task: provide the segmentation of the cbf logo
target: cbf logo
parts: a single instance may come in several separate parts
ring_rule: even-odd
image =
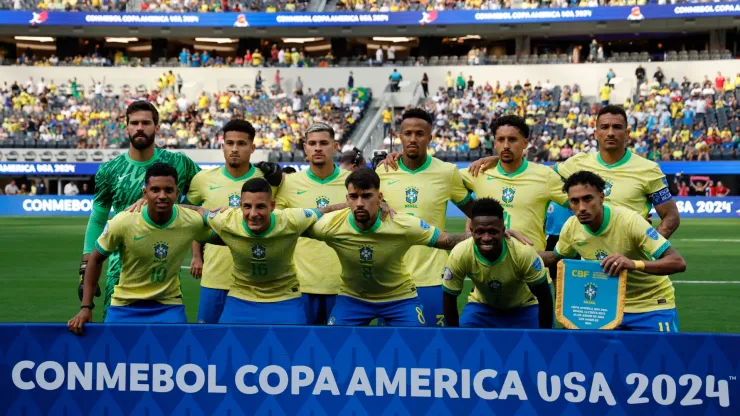
[[[325,196],[319,196],[316,200],[316,204],[319,209],[327,207],[329,204],[329,198]]]
[[[512,203],[516,192],[514,187],[509,186],[505,186],[502,192],[502,200],[506,203]]]
[[[258,260],[263,260],[266,256],[266,248],[260,244],[256,244],[252,246],[252,253],[253,259]]]
[[[646,234],[650,239],[654,240],[658,240],[659,236],[657,230],[651,227],[646,230]]]
[[[502,287],[502,281],[496,279],[488,282],[488,286],[491,291],[500,291]]]
[[[418,197],[419,193],[417,188],[415,187],[408,187],[410,188],[406,188],[405,195],[405,199],[407,203],[412,204],[416,204],[418,200]]]
[[[371,246],[363,246],[359,249],[360,255],[360,262],[363,263],[371,263],[373,258],[373,250]]]
[[[608,255],[604,250],[600,249],[599,249],[595,251],[594,255],[596,259],[600,261],[601,260],[605,259]]]
[[[592,301],[596,298],[597,294],[597,288],[596,284],[592,283],[587,283],[584,287],[584,296],[587,300]]]
[[[605,188],[604,193],[605,191],[605,196],[610,196],[612,189],[613,185],[611,181],[606,180]]]
[[[154,246],[154,257],[161,260],[166,258],[168,253],[168,247],[167,243],[163,241],[158,241]]]
[[[239,207],[240,205],[240,194],[238,193],[233,193],[228,196],[228,206],[231,207]]]

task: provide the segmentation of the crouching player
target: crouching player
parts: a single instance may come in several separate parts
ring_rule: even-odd
[[[121,212],[109,221],[96,243],[86,270],[81,308],[80,312],[68,322],[69,330],[82,335],[84,323],[92,322],[93,299],[102,270],[102,264],[111,253],[120,250],[122,261],[122,270],[120,279],[114,288],[111,304],[105,318],[105,323],[187,323],[179,279],[180,266],[190,249],[193,240],[204,242],[213,237],[213,232],[204,224],[203,217],[194,211],[174,205],[180,194],[177,186],[178,174],[175,167],[158,161],[146,170],[143,194],[148,206],[140,212]]]

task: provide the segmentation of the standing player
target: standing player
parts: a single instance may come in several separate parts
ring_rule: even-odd
[[[384,167],[378,167],[376,171],[380,177],[381,189],[387,203],[399,212],[415,216],[424,220],[436,228],[444,228],[446,218],[447,204],[450,200],[469,217],[473,201],[471,195],[465,187],[461,176],[456,166],[427,155],[427,149],[431,139],[433,119],[424,109],[410,109],[403,113],[402,117],[400,137],[403,149],[401,158],[397,161],[399,170],[389,171]],[[442,275],[448,252],[430,247],[414,246],[409,249],[403,260],[405,266],[417,288],[419,298],[424,308],[426,326],[444,326],[444,312],[439,294],[442,283]]]
[[[555,170],[566,180],[575,171],[586,170],[599,174],[606,182],[605,194],[607,204],[627,208],[647,218],[653,205],[661,219],[658,232],[668,239],[681,223],[677,206],[671,195],[667,181],[658,164],[633,153],[626,148],[629,135],[626,113],[620,106],[607,105],[599,110],[595,135],[599,145],[599,153],[580,153],[555,166]],[[487,157],[471,164],[469,168],[472,175],[477,175],[479,170],[483,171],[495,165],[497,157]]]
[[[244,182],[241,191],[241,209],[230,209],[220,213],[212,213],[205,218],[208,224],[217,234],[230,251],[233,261],[231,287],[218,323],[265,324],[307,324],[306,315],[294,261],[294,254],[299,236],[318,220],[323,213],[346,207],[346,203],[314,209],[294,209],[276,210],[270,185],[265,179],[255,178]]]
[[[350,208],[326,215],[308,231],[308,236],[324,241],[337,253],[342,269],[340,292],[329,320],[329,325],[366,325],[375,318],[382,318],[386,324],[393,326],[424,326],[425,322],[423,307],[417,295],[417,291],[403,262],[403,257],[411,246],[422,245],[444,249],[451,249],[459,242],[465,239],[465,235],[450,235],[416,217],[405,215],[397,215],[393,218],[382,220],[380,214],[380,206],[383,196],[380,190],[380,178],[371,168],[363,167],[351,173],[346,179],[347,199]]]
[[[303,147],[309,163],[309,168],[286,177],[275,198],[277,209],[294,208],[323,208],[330,205],[346,202],[346,190],[344,183],[350,172],[341,169],[332,163],[334,152],[338,149],[333,128],[325,123],[314,123],[307,128]],[[299,238],[294,257],[296,270],[301,286],[308,324],[313,325],[324,325],[330,315],[336,296],[339,292],[340,277],[342,270],[336,253],[323,242],[307,238]]]
[[[541,251],[546,248],[544,228],[547,208],[551,201],[567,207],[567,198],[562,189],[562,180],[553,170],[545,166],[528,162],[523,155],[528,143],[529,129],[522,117],[509,115],[498,118],[490,128],[494,133],[494,146],[500,157],[495,168],[475,177],[466,169],[461,172],[466,187],[475,193],[477,197],[500,198],[505,211],[504,216],[505,229],[516,229],[533,241],[536,250]]]
[[[596,174],[588,171],[579,171],[569,176],[564,186],[575,215],[564,224],[556,250],[540,253],[546,264],[556,263],[558,258],[580,256],[586,260],[599,260],[605,272],[613,276],[617,275],[623,270],[627,270],[627,287],[623,321],[617,329],[648,331],[677,332],[679,328],[673,286],[667,275],[685,271],[686,263],[679,253],[640,215],[629,209],[604,204],[607,183]]]
[[[534,248],[514,240],[507,241],[504,237],[504,208],[496,201],[489,198],[481,198],[475,202],[472,208],[471,231],[473,236],[456,246],[451,252],[444,272],[443,295],[444,313],[449,326],[515,328],[553,328],[553,308],[551,291],[542,261]],[[463,290],[465,277],[469,275],[475,288],[463,310],[462,318],[458,317],[457,298]]]
[[[223,127],[224,139],[222,148],[226,164],[222,167],[200,172],[192,179],[187,197],[188,203],[202,206],[208,210],[226,206],[239,208],[240,204],[242,186],[248,179],[264,177],[263,172],[250,163],[250,158],[255,149],[254,145],[255,129],[249,122],[242,119],[233,119]],[[195,241],[192,248],[193,255],[190,271],[194,278],[202,278],[197,323],[217,323],[222,312],[232,282],[231,271],[233,263],[230,250],[226,247],[209,244],[204,247]]]
[[[179,279],[180,267],[194,239],[204,241],[210,238],[213,233],[204,223],[203,217],[194,211],[174,206],[179,196],[177,169],[167,164],[158,162],[153,164],[146,170],[143,193],[148,205],[140,212],[122,212],[109,221],[95,244],[95,248],[89,258],[84,279],[83,298],[80,312],[67,323],[71,331],[82,334],[84,323],[92,321],[93,298],[102,270],[102,263],[115,252],[121,253],[122,265],[120,277],[112,291],[112,301],[104,322],[149,323],[187,323]]]
[[[193,161],[183,154],[159,149],[154,147],[155,136],[159,128],[159,115],[157,109],[148,101],[135,101],[126,109],[126,130],[130,140],[130,147],[128,152],[100,165],[95,177],[96,188],[91,215],[86,228],[82,260],[79,271],[78,295],[82,301],[85,271],[96,241],[103,231],[112,207],[116,215],[139,200],[146,169],[156,162],[164,162],[174,167],[177,172],[177,189],[186,194],[191,180],[200,169]],[[103,316],[110,303],[114,288],[118,283],[122,265],[119,253],[114,249],[109,257],[108,270],[106,276],[105,298]],[[96,296],[100,295],[99,286],[96,290]]]
[[[557,243],[563,224],[574,214],[571,210],[563,207],[555,203],[552,202],[548,205],[545,223],[546,245],[546,251],[552,251]],[[557,265],[551,265],[548,269],[552,279],[556,279],[557,273]]]

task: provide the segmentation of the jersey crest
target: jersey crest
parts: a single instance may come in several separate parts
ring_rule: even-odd
[[[535,270],[540,271],[542,270],[542,263],[539,257],[534,261],[534,262],[532,266]]]
[[[266,248],[263,246],[259,244],[254,244],[252,247],[252,253],[253,259],[257,260],[261,260],[265,259],[266,255]]]
[[[329,204],[329,198],[325,196],[320,196],[316,198],[317,209],[318,207],[319,209],[327,207]]]
[[[240,207],[240,194],[238,193],[233,193],[229,195],[228,199],[228,203],[229,207]]]
[[[155,244],[154,249],[154,257],[161,260],[166,258],[168,254],[168,247],[167,243],[163,241],[160,241]]]
[[[488,286],[491,291],[500,291],[502,287],[503,282],[497,279],[495,279],[488,282]]]
[[[405,189],[405,199],[407,203],[412,204],[416,204],[418,201],[419,190],[415,187],[410,187]]]
[[[360,257],[360,262],[363,263],[371,263],[373,259],[373,250],[371,246],[363,246],[359,249]]]
[[[605,251],[601,249],[597,249],[594,254],[594,255],[597,260],[601,260],[605,259],[608,255]]]
[[[646,234],[650,239],[654,240],[658,240],[659,236],[658,237],[658,232],[653,228],[651,227],[646,230]]]
[[[515,188],[510,186],[505,186],[502,192],[502,198],[503,202],[508,203],[509,203],[513,202],[515,195],[516,190]]]
[[[605,186],[604,192],[606,197],[610,196],[612,190],[613,184],[613,183],[607,180]]]
[[[589,283],[584,286],[584,296],[587,300],[592,301],[596,298],[597,294],[597,285],[593,283]]]

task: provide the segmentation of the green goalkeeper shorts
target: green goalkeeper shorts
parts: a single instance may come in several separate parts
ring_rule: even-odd
[[[108,307],[110,306],[114,288],[119,282],[122,265],[120,257],[120,252],[116,251],[108,257],[108,267],[106,275],[106,281],[103,314],[103,318],[104,320]]]

